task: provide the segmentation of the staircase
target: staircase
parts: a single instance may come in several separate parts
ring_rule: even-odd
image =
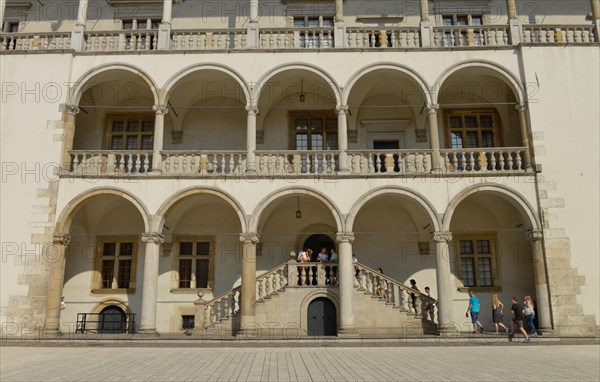
[[[260,337],[275,336],[289,338],[307,337],[307,310],[309,302],[319,297],[325,297],[332,301],[339,308],[338,263],[299,263],[291,261],[280,265],[258,276],[256,280],[256,329]],[[437,333],[437,325],[427,320],[427,306],[431,307],[432,314],[437,302],[420,292],[415,292],[411,288],[360,263],[355,263],[356,276],[354,277],[353,306],[356,329],[360,335],[417,335],[427,333]],[[193,334],[214,338],[226,338],[234,335],[240,331],[241,287],[237,287],[209,301],[201,299],[194,302],[196,309],[196,320]],[[412,304],[411,293],[415,294],[415,305]]]

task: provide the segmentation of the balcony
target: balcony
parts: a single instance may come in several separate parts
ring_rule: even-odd
[[[530,173],[532,169],[526,167],[524,160],[525,147],[485,148],[459,150],[447,149],[440,150],[439,169],[432,168],[432,150],[347,150],[346,170],[340,171],[340,151],[300,151],[284,150],[255,151],[255,163],[248,163],[246,151],[162,151],[160,170],[152,171],[152,151],[128,151],[120,152],[105,150],[74,150],[69,152],[71,161],[63,167],[61,175],[65,177],[97,178],[108,177],[180,177],[199,178],[222,177],[297,178],[318,176],[323,177],[392,177],[444,175],[452,176],[473,175],[505,175]]]

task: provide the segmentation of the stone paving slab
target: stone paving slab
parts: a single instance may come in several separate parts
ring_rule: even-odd
[[[294,381],[543,381],[600,381],[600,348],[599,344],[583,345],[555,345],[508,343],[506,347],[483,344],[473,346],[395,347],[264,347],[224,348],[122,347],[28,347],[0,346],[0,378],[1,382],[20,381]]]

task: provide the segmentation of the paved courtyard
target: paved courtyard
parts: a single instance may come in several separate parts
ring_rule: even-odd
[[[600,381],[600,345],[556,345],[514,343],[501,346],[485,344],[472,344],[468,346],[365,346],[346,346],[340,345],[324,346],[228,347],[221,346],[211,347],[179,347],[175,344],[157,347],[97,346],[0,346],[0,378],[3,382],[14,381],[405,381],[505,381],[509,380],[530,381]]]

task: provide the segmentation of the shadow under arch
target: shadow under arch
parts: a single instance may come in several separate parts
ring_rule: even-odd
[[[457,63],[447,68],[439,75],[434,84],[434,88],[432,90],[432,99],[433,103],[438,103],[438,99],[439,91],[447,80],[449,78],[454,74],[461,70],[471,68],[482,68],[486,69],[488,74],[500,80],[510,87],[515,96],[517,103],[522,104],[526,101],[525,91],[522,86],[517,76],[503,66],[491,61],[478,59],[476,60],[468,60]]]
[[[66,233],[69,231],[73,216],[82,208],[89,199],[105,195],[113,195],[122,197],[133,205],[139,212],[144,224],[144,231],[148,233],[151,226],[150,221],[150,215],[145,205],[137,197],[122,189],[114,187],[97,187],[86,191],[78,195],[74,198],[64,207],[59,216],[55,228],[55,235],[61,235]]]
[[[344,223],[342,215],[340,211],[333,201],[319,191],[306,187],[289,186],[271,193],[262,199],[257,205],[253,212],[248,226],[249,230],[248,232],[257,232],[264,211],[276,200],[285,196],[292,195],[305,195],[316,199],[328,207],[336,223],[338,232],[344,232]]]
[[[239,218],[242,232],[247,232],[248,222],[242,206],[237,199],[225,192],[211,187],[199,187],[193,186],[182,190],[173,195],[162,204],[157,211],[152,227],[154,232],[162,233],[167,213],[181,201],[191,196],[204,194],[216,196],[228,203],[234,210]]]
[[[346,227],[348,231],[352,232],[353,227],[356,217],[364,205],[370,201],[380,196],[388,194],[396,194],[404,196],[418,203],[424,210],[430,219],[435,231],[439,231],[441,225],[436,211],[432,204],[423,196],[412,190],[397,186],[383,186],[373,189],[360,196],[351,208],[346,220]]]
[[[216,63],[202,63],[191,65],[181,70],[169,78],[162,89],[159,96],[159,101],[161,105],[166,105],[172,93],[177,87],[181,80],[190,75],[206,70],[212,70],[222,72],[230,77],[239,84],[243,91],[246,99],[246,104],[249,104],[251,99],[251,94],[247,83],[241,74],[228,66]]]
[[[298,63],[289,63],[277,66],[271,69],[261,76],[253,90],[251,99],[253,104],[257,104],[261,96],[263,87],[267,84],[269,80],[278,74],[286,71],[295,70],[304,70],[315,74],[327,82],[335,95],[338,106],[342,100],[339,86],[331,74],[328,73],[318,66],[306,63]]]
[[[76,82],[71,91],[70,98],[72,104],[78,105],[85,91],[94,85],[93,80],[94,78],[99,76],[106,72],[113,70],[120,70],[129,72],[141,78],[148,86],[153,95],[155,106],[159,101],[159,92],[156,84],[149,74],[148,74],[142,69],[130,64],[124,63],[108,63],[96,67],[83,74]]]
[[[449,231],[453,215],[456,209],[460,204],[464,200],[471,195],[481,192],[495,194],[508,202],[516,208],[524,219],[529,225],[528,229],[541,230],[541,223],[534,209],[528,201],[519,193],[503,185],[491,184],[487,184],[473,185],[462,191],[451,200],[444,214],[442,221],[442,231]]]
[[[346,105],[351,94],[355,84],[366,75],[381,70],[393,70],[406,75],[419,85],[429,105],[433,103],[433,99],[431,95],[431,88],[425,79],[411,68],[398,63],[388,62],[383,62],[381,63],[377,63],[366,66],[360,69],[351,75],[343,89],[341,102],[342,105]]]

